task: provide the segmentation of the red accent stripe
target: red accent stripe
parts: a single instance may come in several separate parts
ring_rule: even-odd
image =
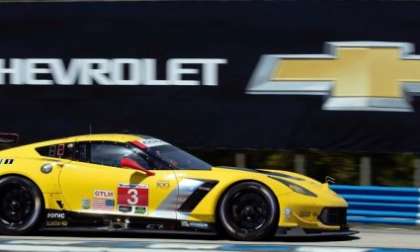
[[[137,140],[135,140],[131,142],[132,144],[138,147],[143,150],[146,150],[147,148],[148,147]]]

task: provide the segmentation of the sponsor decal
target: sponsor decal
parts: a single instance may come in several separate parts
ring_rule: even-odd
[[[119,211],[125,213],[131,213],[133,209],[131,206],[122,205],[121,204],[118,208]]]
[[[14,160],[15,159],[0,159],[0,165],[5,164],[3,165],[8,165],[13,164]]]
[[[114,209],[115,203],[113,199],[94,198],[93,198],[92,201],[92,208],[96,210],[113,211]]]
[[[90,209],[91,205],[91,203],[90,199],[83,199],[82,202],[82,209]]]
[[[166,61],[166,79],[157,79],[158,74],[157,67],[157,60],[152,58],[116,58],[112,59],[100,58],[74,58],[69,60],[67,65],[62,59],[56,58],[16,58],[4,59],[0,59],[0,85],[4,84],[21,85],[91,85],[95,84],[102,85],[157,85],[161,86],[170,85],[197,86],[197,85],[212,86],[217,86],[219,79],[219,67],[227,63],[227,59],[215,58],[171,58]]]
[[[113,211],[114,209],[115,203],[114,198],[114,194],[112,191],[104,190],[95,190],[93,194],[92,204],[92,208],[96,210]]]
[[[128,185],[120,184],[118,188],[118,205],[135,206],[148,206],[148,196],[149,190],[147,185]]]
[[[413,108],[410,103],[410,98],[420,94],[420,55],[414,55],[414,45],[410,43],[390,42],[327,42],[325,54],[299,54],[263,55],[247,87],[247,94],[274,95],[320,95],[325,96],[325,101],[321,107],[325,110],[344,110],[412,112]]]
[[[118,188],[118,206],[119,204],[118,211],[126,213],[132,213],[133,211],[138,214],[147,214],[148,198],[148,194],[149,190],[147,185],[130,185],[120,184]]]
[[[143,139],[139,141],[142,144],[148,148],[160,146],[164,145],[168,145],[170,144],[159,139],[153,138],[146,138],[148,139]]]
[[[46,226],[49,227],[64,227],[68,226],[68,222],[64,220],[62,221],[57,220],[54,220],[50,221],[46,221]]]
[[[113,199],[114,197],[114,193],[111,191],[101,190],[97,190],[95,191],[94,192],[94,197],[96,198]]]
[[[63,212],[59,212],[51,211],[46,213],[46,220],[45,225],[49,227],[58,227],[67,226],[68,224],[67,220],[66,219],[66,214]]]
[[[145,215],[147,214],[147,208],[145,207],[135,207],[135,212],[136,214]]]
[[[168,189],[170,185],[169,182],[170,181],[164,180],[161,180],[157,181],[157,187],[160,188],[164,189]]]
[[[66,214],[63,212],[48,212],[47,215],[47,219],[55,219],[62,220],[66,218]]]
[[[208,229],[209,227],[208,223],[202,222],[194,222],[186,221],[182,221],[181,224],[182,227],[192,228],[203,229]]]

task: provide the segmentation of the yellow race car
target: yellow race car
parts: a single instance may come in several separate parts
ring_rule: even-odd
[[[294,173],[275,170],[256,170],[228,167],[214,167],[184,151],[164,141],[143,135],[109,134],[93,134],[66,138],[36,143],[7,149],[0,152],[0,235],[22,235],[38,229],[57,229],[101,231],[105,230],[139,232],[172,232],[209,234],[218,232],[238,240],[259,240],[275,235],[281,236],[320,235],[350,235],[355,233],[348,229],[346,222],[347,202],[331,190],[327,183],[322,184],[310,178]]]

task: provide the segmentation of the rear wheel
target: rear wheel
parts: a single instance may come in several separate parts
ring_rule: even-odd
[[[0,179],[0,234],[9,235],[22,235],[30,232],[37,228],[41,218],[43,210],[43,205],[42,194],[36,185],[27,179],[17,176],[9,176]]]
[[[274,233],[278,224],[279,212],[278,202],[272,192],[265,186],[256,182],[244,182],[231,187],[223,197],[219,205],[218,212],[218,217],[219,223],[227,235],[236,240],[260,240],[268,237]]]

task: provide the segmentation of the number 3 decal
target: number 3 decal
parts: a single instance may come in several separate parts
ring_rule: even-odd
[[[130,197],[131,198],[127,199],[127,203],[130,205],[137,205],[138,201],[139,201],[138,196],[138,191],[135,189],[130,189],[129,188],[128,193]]]
[[[118,205],[139,206],[148,206],[148,187],[144,185],[120,185],[118,188]]]

